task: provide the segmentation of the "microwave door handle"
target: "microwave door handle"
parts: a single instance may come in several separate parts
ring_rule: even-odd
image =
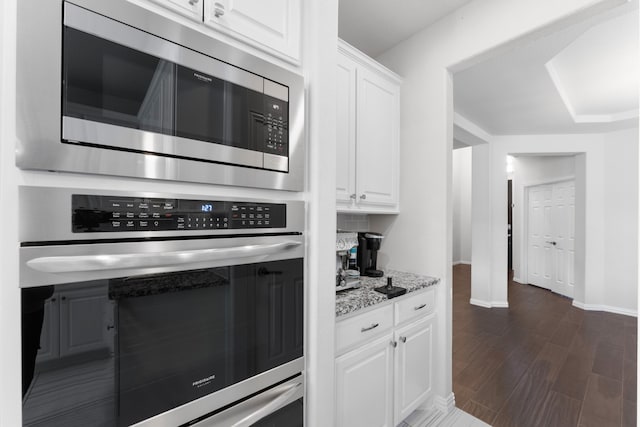
[[[297,393],[299,387],[301,387],[303,383],[297,383],[290,386],[287,391],[284,392],[254,412],[233,424],[231,427],[248,427],[252,425],[274,412],[286,403],[291,397]]]
[[[32,269],[47,273],[70,273],[127,269],[162,267],[194,264],[211,261],[230,260],[242,258],[266,256],[298,247],[303,243],[299,241],[285,241],[280,243],[248,245],[232,247],[158,253],[138,253],[94,255],[61,256],[41,257],[30,260],[26,263]]]

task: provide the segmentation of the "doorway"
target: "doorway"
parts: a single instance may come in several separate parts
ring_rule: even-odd
[[[526,239],[528,283],[539,286],[570,298],[574,296],[575,246],[575,180],[569,180],[548,184],[538,185],[527,187],[526,208],[527,217],[525,238]]]

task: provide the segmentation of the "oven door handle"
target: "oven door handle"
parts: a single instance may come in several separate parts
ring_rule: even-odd
[[[293,396],[297,393],[298,390],[302,385],[301,381],[288,387],[288,389],[278,396],[257,410],[233,424],[232,427],[249,427],[277,410]]]
[[[204,263],[212,261],[229,260],[241,258],[262,257],[292,249],[303,244],[299,241],[286,241],[277,243],[248,245],[220,248],[215,248],[169,252],[137,253],[96,255],[78,255],[41,257],[28,260],[26,265],[35,270],[47,273],[71,273],[112,270],[163,267]]]

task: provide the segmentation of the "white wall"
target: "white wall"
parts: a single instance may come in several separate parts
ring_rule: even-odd
[[[390,266],[403,270],[432,275],[443,279],[437,296],[438,312],[438,328],[435,340],[435,364],[438,368],[434,377],[434,392],[446,400],[452,396],[451,333],[452,198],[451,169],[452,155],[453,105],[451,71],[462,68],[548,32],[553,31],[573,20],[582,19],[607,7],[621,4],[625,0],[523,0],[515,2],[510,0],[475,0],[401,43],[378,58],[382,63],[403,77],[401,100],[401,138],[400,199],[401,213],[397,216],[371,218],[371,228],[388,236],[382,251],[387,254]],[[506,291],[502,299],[506,301]]]
[[[512,235],[513,241],[513,260],[514,280],[523,283],[528,283],[524,273],[524,265],[527,261],[524,256],[526,252],[523,247],[525,243],[524,233],[525,225],[525,215],[524,208],[526,204],[524,187],[534,185],[559,181],[568,178],[575,178],[575,156],[526,156],[514,158],[513,163],[514,168],[512,185],[513,217],[513,231]]]
[[[452,239],[453,251],[452,259],[454,264],[461,263],[471,264],[471,188],[472,160],[471,162],[472,147],[467,147],[453,150],[452,161],[452,180],[453,202],[453,237]]]
[[[472,259],[476,270],[476,255],[487,261],[490,268],[481,272],[475,283],[472,274],[472,297],[476,293],[481,301],[491,304],[496,301],[503,306],[507,303],[507,243],[504,237],[507,221],[506,206],[506,169],[491,165],[502,165],[507,153],[549,153],[554,154],[582,153],[576,156],[574,173],[576,180],[576,277],[574,305],[588,309],[600,309],[626,314],[637,315],[637,289],[638,179],[638,128],[604,134],[496,136],[489,145],[490,156],[483,158],[474,155],[473,168],[490,168],[490,182],[478,182],[474,179],[473,203],[484,201],[478,194],[490,193],[491,224],[489,228],[490,244],[472,242]],[[474,224],[487,216],[485,212],[474,213]],[[624,181],[624,185],[612,186],[619,180]],[[607,206],[615,201],[614,206]]]
[[[617,132],[607,136],[604,161],[605,175],[604,216],[605,236],[604,281],[601,287],[601,304],[609,308],[627,310],[637,313],[638,285],[638,172],[638,130],[634,132]]]

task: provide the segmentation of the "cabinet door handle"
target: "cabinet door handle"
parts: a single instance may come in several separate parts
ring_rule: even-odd
[[[350,195],[350,199],[355,200],[357,196],[356,193],[354,193]]]
[[[224,15],[225,11],[224,5],[223,4],[219,2],[215,2],[214,5],[214,15],[217,19],[218,18]]]
[[[365,200],[366,198],[366,194],[362,194],[360,197],[361,200]]]
[[[407,338],[403,336],[401,336],[400,339],[401,342],[402,340],[402,343],[406,343]]]
[[[189,0],[189,4],[193,6],[195,5],[200,1],[198,0]]]
[[[65,301],[66,299],[65,295],[64,297],[63,295],[61,298],[62,301]]]
[[[414,307],[414,311],[415,309],[416,311],[424,308],[424,306],[425,308],[427,304],[425,303],[426,304],[422,304],[418,306]]]
[[[111,330],[115,328],[115,326],[113,325],[107,325],[106,329],[109,330]]]
[[[397,346],[397,342],[395,341],[391,341],[390,343],[392,347],[396,348]]]
[[[370,327],[365,327],[361,328],[361,332],[365,332],[373,329],[379,326],[379,323],[375,323],[369,326]]]

